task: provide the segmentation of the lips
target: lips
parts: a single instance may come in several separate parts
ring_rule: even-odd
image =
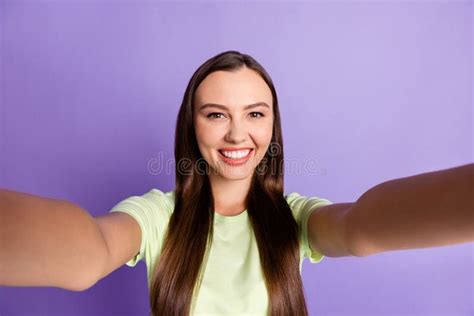
[[[222,160],[226,163],[233,166],[238,165],[244,164],[250,158],[253,153],[254,150],[250,148],[250,152],[244,157],[236,159],[234,159],[227,157],[219,150],[218,151]]]

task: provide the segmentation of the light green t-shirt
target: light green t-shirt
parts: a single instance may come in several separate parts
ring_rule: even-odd
[[[247,210],[235,216],[224,216],[214,212],[214,237],[207,259],[207,263],[203,261],[204,268],[200,287],[195,290],[191,307],[191,315],[267,315],[269,302],[260,261],[257,243],[248,216]],[[127,213],[137,220],[142,232],[142,237],[139,253],[125,264],[132,267],[145,257],[148,286],[149,290],[154,269],[159,259],[164,240],[164,234],[174,207],[174,191],[164,192],[157,189],[153,189],[141,196],[132,196],[120,202],[113,207],[110,212],[119,211]],[[284,196],[290,207],[294,217],[300,228],[300,263],[299,268],[301,273],[303,259],[308,257],[311,263],[319,263],[325,257],[309,247],[307,236],[307,221],[311,210],[324,205],[333,204],[329,200],[316,197],[307,197],[294,192]]]

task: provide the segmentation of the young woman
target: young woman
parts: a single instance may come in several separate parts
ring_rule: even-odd
[[[277,96],[271,78],[260,64],[248,55],[228,50],[208,60],[194,73],[187,87],[178,116],[175,139],[176,189],[169,192],[153,189],[141,196],[132,196],[114,206],[108,214],[94,218],[78,206],[66,201],[53,200],[6,190],[0,190],[0,265],[0,284],[10,286],[54,286],[78,291],[85,290],[124,264],[135,266],[143,257],[146,261],[152,315],[308,315],[300,276],[302,261],[306,256],[314,263],[321,261],[323,257],[364,256],[384,251],[441,246],[474,241],[473,200],[472,196],[474,164],[392,180],[374,186],[353,203],[333,203],[326,199],[302,196],[297,193],[284,194],[283,169],[283,142]]]

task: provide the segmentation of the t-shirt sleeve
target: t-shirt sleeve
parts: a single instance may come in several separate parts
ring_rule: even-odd
[[[116,212],[118,211],[126,213],[133,217],[139,225],[141,230],[141,242],[139,252],[125,264],[128,266],[133,267],[141,260],[145,257],[147,266],[151,259],[152,252],[161,241],[159,239],[163,234],[162,229],[167,218],[169,219],[168,213],[169,205],[167,198],[163,192],[157,189],[152,189],[152,190],[140,196],[131,196],[121,201],[112,208],[109,212]]]
[[[318,263],[325,257],[321,253],[315,250],[311,249],[308,239],[308,229],[307,225],[309,216],[313,210],[321,206],[333,204],[330,200],[313,196],[314,197],[309,197],[301,195],[295,192],[287,195],[287,201],[300,228],[300,247],[302,252],[305,257],[309,259],[311,263]]]

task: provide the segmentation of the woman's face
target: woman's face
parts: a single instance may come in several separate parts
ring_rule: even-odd
[[[251,177],[258,164],[264,156],[271,142],[273,125],[273,103],[271,90],[263,79],[257,72],[245,67],[236,72],[217,71],[210,74],[202,81],[195,92],[194,107],[194,121],[197,140],[200,151],[203,157],[210,166],[210,178],[221,177],[230,180],[240,180]],[[239,159],[241,155],[246,155]]]

